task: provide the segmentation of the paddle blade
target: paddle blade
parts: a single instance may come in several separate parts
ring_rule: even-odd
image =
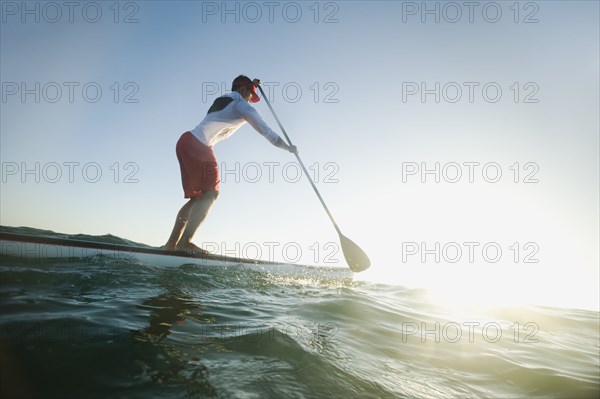
[[[351,270],[356,273],[364,271],[370,267],[370,261],[368,257],[364,251],[356,244],[348,238],[340,234],[340,241],[345,258],[348,265]]]

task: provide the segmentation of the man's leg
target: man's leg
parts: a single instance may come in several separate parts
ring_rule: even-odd
[[[169,250],[174,250],[189,220],[190,213],[195,203],[199,201],[200,197],[195,197],[190,199],[185,203],[178,213],[176,219],[172,232],[167,242],[164,246],[164,249]]]
[[[188,249],[197,249],[197,247],[191,242],[196,231],[201,224],[205,219],[209,211],[219,194],[219,190],[212,190],[202,193],[192,205],[189,211],[187,223],[185,224],[183,233],[176,245],[177,249],[187,250]]]

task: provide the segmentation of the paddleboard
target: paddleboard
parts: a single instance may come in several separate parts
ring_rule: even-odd
[[[116,259],[135,261],[163,267],[176,267],[186,264],[192,264],[218,266],[223,266],[235,264],[245,264],[282,265],[279,263],[255,259],[233,257],[216,254],[197,253],[181,251],[167,251],[160,248],[145,246],[139,246],[74,239],[69,237],[58,237],[7,232],[0,230],[0,254],[4,256],[33,259],[40,259],[88,258],[98,256],[103,256]]]

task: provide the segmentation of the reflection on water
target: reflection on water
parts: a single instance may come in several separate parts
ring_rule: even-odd
[[[189,317],[191,313],[200,311],[201,306],[192,300],[191,296],[183,291],[179,290],[168,290],[157,296],[146,299],[137,308],[150,311],[150,318],[149,325],[143,329],[136,332],[136,336],[141,339],[142,337],[153,338],[153,340],[160,341],[167,337],[175,325],[182,323]]]
[[[136,350],[136,357],[134,361],[141,374],[148,374],[154,383],[162,384],[179,383],[186,387],[186,397],[211,397],[216,395],[216,390],[208,381],[208,369],[201,361],[197,351],[192,354],[172,342],[166,340],[176,326],[184,323],[192,317],[196,317],[200,312],[201,306],[187,293],[183,290],[169,287],[162,294],[144,300],[137,308],[149,312],[149,324],[142,329],[131,332],[134,341],[141,346],[140,350]],[[146,350],[145,345],[153,345],[152,350]]]

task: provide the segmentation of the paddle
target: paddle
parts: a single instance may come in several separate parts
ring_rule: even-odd
[[[332,215],[325,203],[316,186],[299,156],[298,153],[294,153],[300,165],[322,205],[334,226],[339,236],[341,246],[347,263],[350,269],[354,272],[360,272],[370,268],[370,260],[364,251],[356,244],[351,240],[343,235]],[[269,101],[260,85],[260,81],[255,79],[254,82],[259,89],[261,94],[277,122],[287,141],[288,145],[292,146],[292,142],[281,123]]]

